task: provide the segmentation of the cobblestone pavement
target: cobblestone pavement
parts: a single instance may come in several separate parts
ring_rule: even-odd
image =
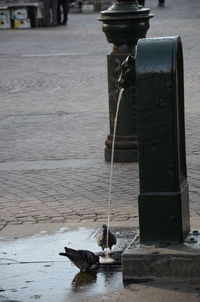
[[[87,225],[89,221],[99,223],[106,220],[110,165],[104,162],[104,142],[108,132],[107,82],[106,75],[106,55],[113,47],[107,43],[97,18],[99,14],[70,14],[68,27],[44,28],[25,30],[1,30],[0,35],[1,40],[0,57],[1,72],[0,79],[0,206],[0,221],[1,229],[8,225],[48,222],[52,223],[61,222],[68,224],[75,222]],[[146,5],[156,15],[151,21],[148,37],[180,35],[183,43],[185,66],[185,93],[188,178],[190,189],[190,203],[192,226],[199,226],[200,206],[200,150],[199,146],[200,138],[200,84],[200,35],[200,0],[166,0],[166,8],[157,8],[157,0],[146,0]],[[115,164],[114,168],[111,210],[111,223],[124,223],[130,226],[137,223],[138,164]]]

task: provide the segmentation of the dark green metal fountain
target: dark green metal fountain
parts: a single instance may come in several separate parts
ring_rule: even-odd
[[[140,178],[139,214],[141,242],[164,241],[174,241],[183,242],[188,234],[190,229],[189,210],[189,197],[187,179],[185,144],[184,99],[183,64],[182,46],[180,37],[163,37],[165,38],[146,39],[142,39],[138,42],[136,60],[135,62],[138,117],[139,162]]]
[[[108,83],[110,132],[106,140],[105,157],[106,162],[111,160],[111,150],[113,137],[114,117],[115,119],[116,106],[120,88],[118,84],[118,80],[121,70],[121,64],[129,54],[135,54],[135,50],[137,42],[140,38],[146,37],[147,30],[149,29],[149,20],[153,15],[150,14],[150,10],[139,5],[136,0],[119,0],[106,10],[101,12],[99,20],[103,22],[102,28],[109,43],[113,43],[113,48],[111,53],[107,55],[108,73]],[[132,82],[132,86],[125,88],[123,95],[123,102],[121,102],[116,133],[114,160],[116,162],[131,162],[138,161],[138,147],[137,132],[136,117],[135,94],[135,83]]]
[[[115,147],[115,162],[130,162],[139,160],[139,172],[140,190],[138,199],[139,205],[139,234],[140,242],[133,244],[131,243],[122,255],[123,280],[166,280],[170,281],[199,279],[200,261],[200,242],[193,246],[187,244],[190,234],[189,193],[187,179],[185,143],[184,98],[183,56],[181,38],[176,36],[146,39],[146,33],[149,27],[149,20],[152,16],[147,8],[143,8],[135,1],[118,1],[106,11],[101,12],[100,19],[103,23],[103,29],[109,42],[114,44],[113,50],[108,56],[108,77],[110,120],[110,133],[106,141],[105,158],[110,162],[113,133],[113,127],[117,101],[120,87],[124,87],[123,98],[120,106]]]
[[[139,222],[140,244],[125,251],[122,256],[123,278],[127,280],[161,279],[170,281],[192,279],[199,276],[200,262],[200,253],[198,249],[186,245],[190,230],[189,201],[189,193],[187,181],[185,142],[183,60],[182,44],[179,36],[148,39],[139,39],[135,56],[129,56],[123,64],[122,73],[120,81],[124,87],[130,86],[131,80],[136,86],[137,125],[139,152],[139,170],[140,192],[138,200],[139,204]]]
[[[119,82],[123,88],[131,87],[131,82],[135,84],[136,90],[137,126],[139,153],[139,177],[140,183],[139,206],[139,215],[140,239],[141,243],[145,243],[157,241],[172,241],[183,242],[190,229],[189,212],[189,197],[187,181],[185,141],[184,98],[183,61],[182,44],[179,36],[148,39],[139,39],[135,55],[129,55],[122,65],[122,71]]]

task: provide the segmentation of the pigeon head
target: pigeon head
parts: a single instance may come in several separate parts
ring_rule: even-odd
[[[105,224],[103,224],[102,227],[103,230],[107,230],[107,225]]]

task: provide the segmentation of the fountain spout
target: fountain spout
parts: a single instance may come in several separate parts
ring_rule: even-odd
[[[118,83],[121,88],[128,88],[132,86],[135,86],[135,56],[131,54],[125,59],[126,60],[122,63],[121,68],[121,73],[118,80]]]

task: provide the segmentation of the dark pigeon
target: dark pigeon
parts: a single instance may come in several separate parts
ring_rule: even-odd
[[[59,253],[59,255],[68,257],[74,265],[78,267],[80,270],[84,272],[89,270],[91,267],[91,266],[99,263],[99,256],[98,256],[92,252],[87,250],[76,250],[69,248],[65,247],[65,253]]]

